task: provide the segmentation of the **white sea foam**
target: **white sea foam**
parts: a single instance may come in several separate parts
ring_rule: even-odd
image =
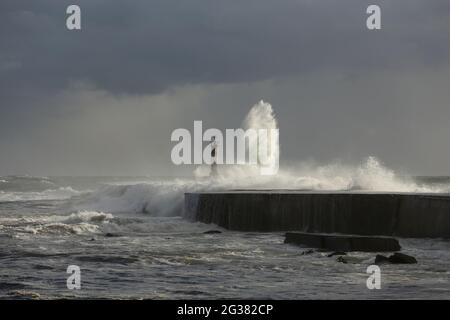
[[[262,176],[258,175],[252,176],[243,168],[236,168],[230,171],[230,176],[223,175],[213,180],[207,179],[162,181],[125,185],[108,186],[72,202],[73,210],[90,210],[116,213],[121,212],[145,213],[155,216],[176,216],[182,213],[184,201],[184,192],[191,192],[237,189],[283,189],[329,191],[358,191],[381,192],[405,192],[438,193],[450,192],[450,187],[434,187],[415,183],[412,179],[397,176],[393,171],[385,168],[376,158],[370,157],[359,166],[354,167],[338,165],[317,166],[317,167],[310,166],[296,170],[282,170],[277,176]]]
[[[120,217],[116,217],[108,223],[101,224],[100,226],[102,233],[110,233],[126,235],[127,234],[142,234],[146,235],[148,234],[185,233],[201,233],[211,229],[212,227],[199,222],[192,223],[179,217],[153,217],[149,219],[146,217],[136,217],[130,218]]]
[[[278,139],[273,141],[269,138],[267,141],[268,144],[267,149],[266,160],[271,162],[262,166],[260,162],[266,162],[259,158],[259,153],[257,161],[259,163],[255,165],[248,164],[244,165],[229,165],[221,166],[219,176],[225,179],[229,179],[235,177],[243,178],[243,174],[245,171],[245,176],[260,176],[262,169],[270,164],[270,168],[278,168],[279,156],[280,149]],[[252,107],[244,120],[242,126],[245,130],[252,129],[256,131],[263,128],[269,132],[274,129],[278,129],[278,123],[273,110],[272,105],[262,100]],[[260,146],[260,142],[258,136],[249,135],[246,145],[246,153],[248,154],[250,149],[258,152]],[[210,172],[210,167],[206,165],[201,165],[194,170],[194,176],[198,178],[209,176]],[[238,159],[239,162],[246,163],[245,159]]]
[[[62,187],[57,189],[50,189],[38,192],[32,192],[0,191],[0,202],[24,201],[45,200],[59,200],[68,199],[75,195],[79,195],[81,192],[70,187]]]
[[[116,216],[110,213],[91,211],[81,211],[68,215],[39,215],[19,217],[0,217],[0,228],[3,232],[21,236],[30,235],[66,235],[75,234],[79,235],[112,233],[122,235],[134,234],[181,233],[201,233],[212,228],[199,222],[195,223],[191,223],[179,217],[154,217],[150,218],[143,216],[120,215]]]
[[[174,216],[180,214],[184,201],[183,193],[212,189],[214,188],[211,181],[207,180],[203,181],[185,180],[177,180],[173,181],[160,181],[130,185],[118,185],[106,186],[97,191],[73,201],[72,204],[74,210],[85,210],[109,212],[115,213],[120,212],[131,212],[148,213],[154,216]]]
[[[101,226],[109,223],[113,220],[113,215],[109,213],[86,211],[81,211],[67,215],[46,215],[17,217],[4,217],[0,218],[0,223],[6,231],[11,230],[17,233],[40,234],[58,234],[62,235],[67,234],[81,234],[101,232]]]
[[[319,190],[341,191],[348,190],[399,192],[450,192],[450,187],[434,187],[423,185],[419,185],[410,178],[398,175],[393,171],[384,166],[375,156],[370,156],[357,166],[350,166],[337,163],[325,165],[308,165],[301,163],[294,168],[280,170],[277,175],[269,176],[260,175],[260,169],[256,166],[235,166],[225,165],[218,168],[218,176],[215,181],[219,188],[253,188],[276,189]],[[244,121],[244,128],[269,129],[279,128],[272,106],[268,103],[261,101],[252,107]],[[197,177],[202,177],[209,171],[203,166],[198,168],[194,172]],[[280,145],[273,145],[271,149],[272,156],[277,158],[280,154]],[[250,140],[249,144],[256,144],[257,140]]]
[[[86,223],[81,223],[73,225],[61,223],[52,223],[50,224],[34,226],[26,226],[21,230],[26,233],[37,234],[50,234],[55,235],[55,234],[59,235],[72,234],[80,234],[97,233],[99,230],[99,226],[97,225]]]

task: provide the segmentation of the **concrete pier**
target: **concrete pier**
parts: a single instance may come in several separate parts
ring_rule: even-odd
[[[314,233],[292,232],[287,232],[285,236],[285,243],[300,245],[312,248],[316,248],[334,251],[342,251],[346,252],[353,251],[370,252],[399,251],[401,248],[397,239],[391,237],[381,236],[366,236],[344,235]]]
[[[364,235],[378,235],[408,237],[445,238],[450,238],[450,195],[446,194],[373,193],[345,192],[304,192],[285,190],[234,190],[236,191],[185,193],[185,218],[206,223],[213,223],[230,230],[267,232],[276,231],[294,231]]]

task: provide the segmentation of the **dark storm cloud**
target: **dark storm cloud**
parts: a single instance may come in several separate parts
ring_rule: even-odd
[[[165,174],[174,172],[170,162],[170,132],[177,127],[190,128],[194,119],[206,120],[209,127],[225,128],[238,126],[250,107],[261,98],[273,103],[281,126],[282,160],[298,161],[310,157],[323,162],[339,157],[351,160],[374,154],[395,167],[405,166],[417,173],[449,173],[450,150],[441,146],[448,145],[450,109],[448,84],[450,80],[450,2],[446,0],[340,0],[277,0],[138,0],[130,1],[108,0],[0,0],[0,173],[61,174]],[[69,4],[79,4],[82,11],[82,31],[68,31],[65,26],[66,9]],[[379,4],[382,9],[382,31],[366,30],[366,9],[369,4]]]
[[[0,13],[0,53],[2,95],[13,98],[25,92],[54,90],[64,88],[72,81],[84,81],[111,92],[156,93],[175,85],[196,83],[247,82],[329,68],[345,68],[354,71],[365,68],[394,67],[408,63],[438,64],[449,57],[450,7],[447,1],[376,1],[383,9],[383,31],[370,33],[365,27],[367,1],[357,1],[243,0],[211,1],[205,0],[117,1],[89,0],[67,1],[41,0],[37,1],[3,0]],[[72,3],[78,3],[82,10],[82,32],[71,32],[65,29],[65,8]]]

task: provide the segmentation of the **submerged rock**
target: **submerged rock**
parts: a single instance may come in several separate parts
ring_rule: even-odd
[[[389,263],[389,258],[383,255],[379,255],[379,254],[375,256],[375,261],[374,263],[376,264]]]
[[[344,258],[346,257],[340,256],[335,260],[338,262],[340,262],[346,264],[348,263],[347,259]]]
[[[389,263],[394,264],[413,264],[417,263],[417,261],[414,257],[401,253],[394,253],[394,254],[388,257],[381,255],[376,255],[375,260],[375,264]]]
[[[216,230],[209,230],[202,233],[205,234],[218,234],[222,233],[222,231]]]
[[[120,235],[118,234],[111,233],[107,233],[103,236],[108,237],[120,237]]]
[[[345,253],[347,252],[336,251],[338,252],[333,252],[327,255],[327,257],[332,257],[336,255],[342,256],[347,254]]]
[[[295,244],[313,248],[325,249],[331,251],[344,252],[355,251],[368,252],[397,251],[401,248],[397,239],[391,237],[377,236],[371,236],[349,235],[316,233],[294,232],[288,232],[285,236],[285,243]]]
[[[362,257],[352,256],[338,256],[336,260],[338,262],[344,263],[347,264],[347,263],[354,264],[360,264],[364,263],[366,259]]]
[[[395,264],[413,264],[417,263],[416,257],[415,259],[414,257],[401,253],[395,253],[389,257],[389,262]]]
[[[315,252],[313,249],[308,249],[310,250],[304,251],[300,254],[302,255],[307,255],[311,254]]]

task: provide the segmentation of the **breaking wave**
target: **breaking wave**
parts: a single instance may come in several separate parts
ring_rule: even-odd
[[[362,161],[360,165],[352,166],[337,163],[326,165],[300,164],[294,168],[284,168],[274,175],[261,175],[258,167],[251,167],[244,165],[218,165],[218,175],[214,177],[208,177],[209,168],[200,166],[194,172],[194,179],[180,179],[108,185],[104,185],[95,191],[87,193],[82,193],[70,187],[48,188],[53,183],[49,178],[24,176],[2,177],[2,184],[19,184],[26,179],[27,185],[31,183],[41,187],[46,186],[45,190],[28,192],[8,191],[0,191],[0,201],[52,200],[57,199],[69,199],[68,204],[71,212],[145,213],[157,217],[182,216],[185,192],[211,191],[237,189],[285,189],[309,191],[350,191],[373,192],[443,193],[450,193],[450,184],[440,184],[420,183],[413,178],[403,175],[399,175],[385,166],[375,157],[371,156]],[[243,124],[245,128],[264,129],[279,128],[272,106],[262,101],[251,108]],[[280,151],[280,145],[272,146],[271,154],[279,156]],[[52,225],[51,228],[58,228],[62,226]],[[80,225],[87,222],[81,220]],[[54,223],[68,223],[58,221]],[[9,190],[2,187],[0,190]],[[79,219],[78,216],[70,219]],[[258,143],[254,141],[249,143]]]
[[[16,217],[1,218],[0,222],[3,232],[14,231],[15,234],[19,233],[30,234],[47,234],[54,235],[77,234],[97,233],[100,232],[101,225],[108,223],[113,219],[113,215],[108,213],[82,211],[77,213],[73,213],[65,216],[61,215],[48,215],[16,218]]]
[[[10,234],[21,237],[26,237],[39,235],[48,236],[87,235],[101,235],[111,237],[115,237],[140,234],[145,235],[149,233],[155,234],[159,233],[163,234],[168,233],[200,233],[210,229],[211,227],[198,222],[196,223],[191,223],[179,217],[154,217],[151,219],[141,216],[119,215],[116,216],[110,213],[91,211],[81,211],[68,215],[47,215],[24,217],[0,217],[0,229],[3,234]]]
[[[117,213],[133,212],[136,213],[147,213],[153,216],[178,216],[182,210],[184,201],[184,193],[205,190],[212,190],[218,188],[210,181],[180,180],[173,181],[159,181],[129,185],[113,185],[102,187],[97,191],[74,200],[71,205],[74,210],[87,210]]]
[[[0,190],[0,202],[9,202],[24,201],[47,200],[61,200],[68,199],[76,195],[79,195],[81,192],[74,189],[70,187],[62,187],[55,189],[50,189],[42,191],[37,192],[37,191],[26,192],[18,191],[6,191]]]
[[[258,166],[238,165],[218,165],[218,175],[214,177],[209,177],[210,168],[206,166],[199,166],[194,171],[195,179],[187,180],[161,181],[130,185],[112,186],[105,187],[84,197],[73,203],[73,207],[78,210],[88,210],[110,212],[130,212],[147,213],[153,216],[176,216],[182,213],[185,192],[207,191],[237,189],[285,189],[309,191],[351,191],[376,192],[442,193],[450,193],[450,185],[435,185],[420,183],[404,175],[400,176],[385,166],[376,157],[370,156],[357,166],[351,166],[339,164],[332,164],[323,166],[302,164],[294,168],[280,170],[276,175],[267,176],[261,175]],[[262,129],[274,129],[279,127],[272,106],[264,101],[260,102],[252,107],[243,123],[245,128]],[[280,151],[280,145],[271,146],[272,155],[278,156]],[[250,145],[258,141],[249,141]]]
[[[234,177],[222,177],[212,180],[208,179],[160,181],[130,185],[116,185],[108,186],[72,202],[73,209],[80,210],[88,210],[108,212],[124,212],[145,213],[154,216],[174,216],[181,215],[183,208],[185,192],[214,191],[237,189],[284,189],[308,191],[350,191],[373,192],[438,193],[450,193],[449,185],[437,186],[416,183],[412,178],[397,176],[393,171],[386,168],[375,157],[371,157],[358,167],[349,167],[338,165],[332,165],[304,168],[297,171],[281,170],[277,176],[255,176],[250,179],[247,175],[247,171],[242,173],[245,178],[236,177],[237,170],[233,170]]]

